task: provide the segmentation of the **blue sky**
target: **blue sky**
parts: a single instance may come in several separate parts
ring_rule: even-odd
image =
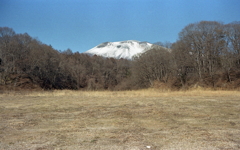
[[[0,27],[6,26],[14,29],[16,33],[26,33],[46,44],[51,45],[58,50],[65,50],[69,48],[74,52],[84,52],[103,42],[111,42],[129,40],[147,41],[152,43],[157,42],[174,42],[178,39],[178,34],[187,24],[198,22],[203,20],[210,21],[220,21],[224,23],[229,23],[235,21],[240,21],[240,0],[0,0]]]

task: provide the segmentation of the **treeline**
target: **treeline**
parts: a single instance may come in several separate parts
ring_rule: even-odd
[[[187,25],[179,34],[179,38],[176,42],[172,44],[170,52],[164,51],[164,49],[160,50],[152,50],[134,59],[135,67],[133,68],[135,77],[141,85],[145,85],[145,87],[152,86],[166,86],[171,89],[188,88],[196,86],[215,88],[236,88],[240,87],[240,22],[234,22],[229,24],[225,24],[214,21],[203,21]]]
[[[0,84],[2,88],[26,88],[30,89],[34,88],[53,89],[86,89],[90,90],[107,89],[113,89],[125,79],[130,76],[129,65],[130,67],[129,60],[118,60],[111,58],[105,58],[97,56],[91,57],[87,55],[78,53],[74,53],[69,49],[65,51],[61,52],[54,49],[51,46],[44,44],[28,35],[27,33],[23,34],[16,34],[11,28],[5,27],[0,27]]]
[[[21,34],[16,34],[13,29],[6,27],[0,27],[0,89],[35,89],[39,88],[44,89],[73,89],[96,90],[126,90],[151,87],[166,88],[174,89],[189,88],[196,86],[218,88],[238,88],[240,84],[240,22],[235,22],[228,24],[212,21],[203,21],[187,25],[179,34],[179,40],[172,44],[166,43],[168,48],[156,47],[138,56],[134,57],[132,61],[123,59],[105,58],[98,56],[89,56],[85,54],[73,53],[70,49],[63,51],[58,51],[54,49],[49,45],[44,44],[28,35],[27,33]]]

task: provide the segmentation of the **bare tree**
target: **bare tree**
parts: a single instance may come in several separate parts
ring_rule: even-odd
[[[133,71],[133,75],[140,87],[141,86],[146,87],[150,85],[151,86],[153,85],[154,81],[167,82],[170,76],[172,69],[173,64],[172,60],[171,55],[165,48],[160,47],[159,49],[153,49],[146,52],[134,58]]]
[[[14,63],[13,53],[10,51],[13,49],[13,45],[12,43],[14,34],[15,36],[15,31],[14,33],[13,29],[6,27],[0,27],[0,54],[1,66],[2,64],[0,75],[1,73],[1,79],[0,83],[5,84],[8,76],[14,70],[14,66],[15,62]]]
[[[179,34],[179,39],[183,44],[184,42],[184,49],[186,49],[191,55],[195,60],[195,65],[197,69],[200,81],[201,79],[202,81],[203,75],[205,75],[209,76],[213,79],[215,77],[213,77],[216,72],[221,66],[220,60],[219,57],[222,53],[224,49],[225,43],[225,34],[223,28],[223,24],[215,21],[201,21],[201,22],[193,24],[191,24],[185,27]]]

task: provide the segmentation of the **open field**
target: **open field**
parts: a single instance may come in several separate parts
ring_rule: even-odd
[[[70,91],[65,91],[43,92],[25,92],[19,93],[13,92],[0,94],[0,149],[16,149],[20,150],[31,149],[39,150],[50,149],[60,149],[73,150],[77,149],[116,150],[173,149],[221,149],[240,149],[240,92],[234,91],[204,91],[200,90],[184,92],[161,92],[154,90],[131,91],[111,92],[92,92]]]

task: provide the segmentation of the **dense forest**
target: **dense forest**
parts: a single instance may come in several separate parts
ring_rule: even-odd
[[[32,37],[26,33],[22,34],[15,33],[14,30],[8,27],[0,27],[0,90],[43,89],[61,89],[104,90],[128,90],[152,87],[157,88],[178,90],[192,88],[198,86],[209,88],[236,89],[240,87],[240,22],[235,22],[227,24],[214,21],[203,21],[187,25],[179,34],[178,40],[171,44],[167,43],[162,45],[170,49],[156,47],[142,54],[135,57],[131,60],[109,58],[105,58],[98,56],[90,56],[76,52],[74,54],[70,49],[63,51],[55,50],[51,45],[47,45]]]

